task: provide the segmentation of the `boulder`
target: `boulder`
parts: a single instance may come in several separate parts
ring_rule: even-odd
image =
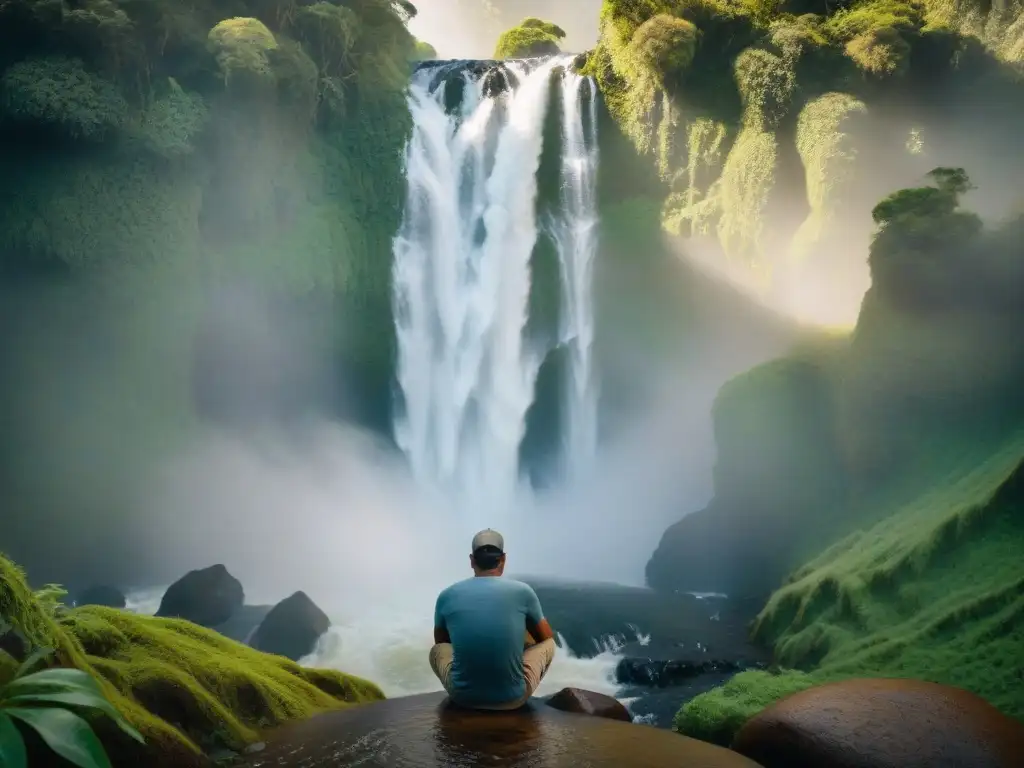
[[[615,698],[605,695],[582,689],[567,687],[552,696],[547,702],[548,706],[566,712],[581,714],[627,722],[632,722],[632,718],[625,706]]]
[[[204,569],[191,571],[170,586],[164,594],[156,616],[172,618],[183,618],[203,626],[211,627],[226,622],[244,603],[244,593],[241,583],[230,574],[224,565],[218,564]]]
[[[253,635],[250,643],[252,647],[258,650],[286,657],[296,662],[313,651],[318,640],[330,627],[330,619],[304,592],[300,591],[281,601],[273,607],[260,624]]]
[[[674,766],[696,768],[759,768],[755,763],[733,751],[667,731],[599,718],[579,717],[561,712],[532,700],[523,708],[511,711],[474,711],[451,706],[443,693],[403,697],[335,710],[267,732],[261,752],[240,756],[235,768],[257,768],[295,764],[297,754],[307,766],[373,765],[379,768],[449,768],[453,766],[543,766],[547,768],[666,768]]]
[[[956,688],[913,680],[887,679],[857,679],[819,686],[788,696],[749,720],[736,736],[732,749],[770,768],[895,768],[1009,768],[1020,765],[1024,752],[1024,727],[975,695]]]
[[[98,585],[89,588],[81,592],[75,599],[75,606],[94,605],[124,609],[127,603],[125,594],[118,589],[110,586]]]

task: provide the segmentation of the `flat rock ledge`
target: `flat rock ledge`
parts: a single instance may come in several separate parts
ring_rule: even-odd
[[[732,751],[666,731],[605,718],[563,712],[534,698],[521,710],[509,712],[478,712],[453,707],[442,692],[394,699],[331,712],[268,733],[264,748],[254,754],[242,756],[238,765],[259,768],[293,765],[305,768],[335,768],[370,765],[387,768],[441,768],[497,765],[519,768],[577,768],[584,765],[594,768],[665,768],[670,765],[691,768],[759,768],[758,764]],[[599,701],[600,694],[582,692]]]

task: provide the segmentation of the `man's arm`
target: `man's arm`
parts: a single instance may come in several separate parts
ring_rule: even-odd
[[[451,643],[451,639],[446,625],[441,607],[441,596],[439,596],[435,604],[434,625],[433,635],[435,644]]]
[[[534,590],[527,585],[528,593],[526,597],[526,629],[537,643],[543,642],[554,638],[554,633],[549,623],[543,614],[539,599]]]

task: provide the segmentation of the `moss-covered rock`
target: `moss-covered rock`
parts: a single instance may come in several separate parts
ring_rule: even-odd
[[[112,703],[147,739],[144,747],[120,736],[114,727],[99,731],[116,766],[200,766],[203,752],[221,748],[240,749],[257,740],[263,729],[349,704],[382,699],[384,695],[371,683],[338,672],[304,669],[286,659],[259,652],[185,621],[142,616],[111,608],[92,606],[64,611],[59,619],[43,610],[17,567],[0,555],[0,613],[38,646],[55,648],[58,665],[81,669],[97,676]]]
[[[812,675],[794,671],[776,673],[760,671],[746,671],[735,675],[726,684],[694,698],[680,709],[673,721],[673,729],[682,734],[724,746],[729,746],[734,736],[751,717],[772,704],[788,695],[804,690],[819,683]]]
[[[560,53],[559,41],[565,37],[565,32],[555,24],[534,18],[528,18],[515,27],[505,31],[498,39],[493,57],[499,59],[526,58],[538,56],[552,55]]]

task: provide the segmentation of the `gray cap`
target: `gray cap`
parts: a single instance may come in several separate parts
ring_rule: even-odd
[[[495,547],[504,554],[504,541],[502,535],[492,529],[486,529],[476,534],[473,538],[471,551],[475,552],[482,547],[489,546]]]

